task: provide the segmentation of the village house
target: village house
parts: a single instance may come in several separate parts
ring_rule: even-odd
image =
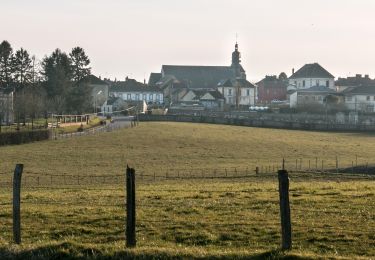
[[[7,90],[3,89],[4,90],[0,90],[0,124],[10,124],[14,122],[14,92],[12,91]]]
[[[324,86],[314,86],[307,89],[299,89],[293,92],[290,96],[290,107],[293,108],[303,108],[301,107],[311,108],[321,106],[325,106],[327,101],[326,98],[330,95],[334,95],[338,93],[336,91],[331,89]]]
[[[188,104],[189,105],[191,106],[202,105],[205,109],[210,110],[223,110],[224,106],[224,98],[222,94],[218,91],[216,90],[190,90],[181,98],[180,103],[184,105],[182,106],[186,109]]]
[[[335,81],[336,90],[339,92],[344,91],[345,89],[358,87],[363,86],[375,86],[375,79],[371,79],[368,74],[363,76],[361,74],[357,74],[353,77],[342,78],[340,76],[336,82]]]
[[[85,78],[85,83],[86,81],[88,85],[91,90],[92,102],[93,107],[95,112],[99,110],[102,104],[108,99],[109,91],[109,83],[103,80],[99,77],[99,78],[94,75],[89,75],[89,76]]]
[[[149,86],[145,84],[138,82],[134,79],[130,79],[127,77],[125,81],[121,81],[113,82],[109,89],[109,97],[121,97],[125,101],[145,101],[149,105],[160,105],[164,104],[164,98],[163,91],[159,87],[155,86]]]
[[[181,97],[185,95],[190,90],[217,90],[222,91],[223,87],[222,83],[228,80],[239,80],[236,84],[242,91],[233,92],[233,96],[241,93],[240,104],[247,105],[253,104],[254,98],[248,98],[247,94],[248,90],[252,92],[250,85],[253,86],[250,82],[246,81],[246,73],[241,64],[241,56],[238,50],[238,45],[236,42],[234,51],[232,54],[232,64],[229,66],[190,66],[168,65],[163,65],[160,73],[151,73],[149,80],[149,85],[159,86],[163,91],[166,101],[168,105],[181,101]],[[233,105],[237,103],[233,99],[232,93],[229,97],[225,92],[221,92],[224,94],[225,101]],[[248,95],[254,97],[255,94],[248,93],[250,94]]]
[[[125,102],[122,98],[118,97],[109,97],[102,105],[100,110],[103,115],[111,114],[114,112],[121,111],[125,109]]]
[[[276,100],[283,101],[287,99],[287,91],[288,81],[285,79],[279,78],[278,79],[276,75],[272,76],[267,76],[256,84],[257,88],[257,103],[264,104],[270,104],[271,102]]]
[[[345,97],[345,104],[348,109],[354,111],[368,112],[372,113],[375,112],[375,85],[371,86],[368,86],[350,87],[346,89],[341,92]]]
[[[306,89],[318,86],[323,86],[335,90],[335,85],[334,76],[321,66],[317,63],[313,63],[311,64],[307,64],[295,72],[293,68],[293,74],[289,78],[289,83],[288,90]]]
[[[224,95],[226,105],[232,107],[238,108],[241,106],[247,107],[255,105],[256,99],[256,87],[245,79],[228,79],[224,80],[218,84],[218,89],[220,93]]]

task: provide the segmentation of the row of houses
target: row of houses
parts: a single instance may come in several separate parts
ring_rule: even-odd
[[[341,109],[370,112],[375,112],[375,81],[367,75],[363,76],[359,74],[354,77],[339,78],[335,82],[335,77],[318,63],[306,64],[295,72],[293,68],[290,78],[284,72],[277,76],[271,75],[254,84],[248,81],[246,73],[241,64],[241,55],[237,42],[232,53],[230,66],[196,66],[174,65],[162,65],[160,73],[151,73],[147,84],[126,77],[124,81],[113,81],[91,75],[86,79],[92,91],[93,105],[95,112],[111,113],[128,109],[135,106],[140,111],[144,112],[151,107],[168,107],[169,109],[206,110],[224,111],[233,109],[248,110],[250,106],[277,104],[287,105],[292,108],[304,107],[310,109],[317,107],[326,107],[333,104]],[[11,92],[0,92],[0,112],[1,121],[6,122],[12,121],[13,96]]]

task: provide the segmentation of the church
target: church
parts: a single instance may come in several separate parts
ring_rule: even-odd
[[[235,49],[232,54],[232,61],[230,66],[195,66],[173,65],[163,65],[160,73],[151,73],[148,84],[151,86],[157,86],[163,90],[166,103],[168,105],[180,102],[182,97],[190,90],[204,90],[217,91],[224,97],[226,107],[231,108],[237,108],[254,105],[255,101],[255,86],[246,80],[246,73],[241,64],[241,55],[238,48],[238,43],[235,44]]]

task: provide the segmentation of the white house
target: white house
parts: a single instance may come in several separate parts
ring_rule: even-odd
[[[159,88],[155,86],[149,86],[145,84],[138,82],[133,79],[126,78],[126,81],[118,81],[113,83],[109,90],[109,97],[121,97],[125,101],[144,101],[148,104],[164,104],[164,98],[163,91]]]
[[[222,81],[218,84],[217,89],[225,98],[225,103],[230,106],[236,106],[234,107],[245,106],[250,106],[255,105],[256,99],[256,87],[245,79],[241,79],[237,78],[238,79],[229,79]]]
[[[337,93],[333,90],[324,86],[316,86],[306,89],[298,89],[291,94],[290,97],[290,107],[293,108],[314,105],[324,105],[325,103],[325,98],[329,95],[335,94]]]
[[[109,99],[105,101],[101,107],[101,112],[104,114],[102,115],[111,114],[116,111],[120,111],[124,109],[125,107],[125,102],[122,98],[118,97],[110,97]]]
[[[13,123],[14,119],[14,92],[12,91],[7,91],[3,90],[1,91],[0,92],[0,124],[9,124]]]
[[[352,88],[348,88],[341,92],[345,97],[345,104],[346,106],[349,110],[367,112],[375,112],[375,86],[360,86],[358,87]]]
[[[308,89],[312,87],[319,86],[324,86],[331,89],[335,90],[335,85],[334,76],[321,66],[317,63],[313,63],[311,64],[307,64],[298,70],[289,77],[289,83],[288,90],[295,89]]]

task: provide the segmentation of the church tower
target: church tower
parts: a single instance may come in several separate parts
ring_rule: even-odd
[[[246,79],[246,74],[243,68],[240,63],[241,63],[241,54],[238,50],[238,43],[236,42],[235,46],[235,50],[232,54],[232,62],[231,66],[235,77],[236,78]]]

